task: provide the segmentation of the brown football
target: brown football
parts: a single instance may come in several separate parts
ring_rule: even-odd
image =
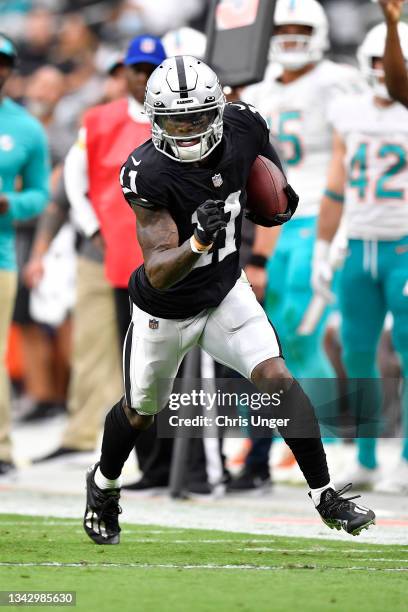
[[[269,220],[274,218],[276,214],[283,213],[287,210],[288,202],[286,194],[284,190],[287,184],[286,178],[279,168],[271,161],[266,157],[259,155],[256,159],[252,166],[247,183],[246,189],[247,193],[247,209]]]

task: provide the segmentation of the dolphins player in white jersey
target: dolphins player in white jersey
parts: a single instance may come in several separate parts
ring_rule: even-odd
[[[330,101],[338,94],[361,89],[363,80],[357,70],[350,66],[336,64],[322,58],[328,47],[328,21],[322,6],[315,0],[278,0],[275,15],[275,28],[271,46],[272,65],[264,81],[243,91],[242,99],[256,106],[268,122],[271,132],[279,138],[288,172],[288,180],[295,186],[300,196],[300,203],[291,226],[282,228],[276,247],[267,265],[268,280],[265,301],[267,314],[279,331],[285,350],[285,357],[291,369],[301,378],[319,378],[332,375],[322,347],[324,319],[314,333],[308,336],[297,334],[298,328],[312,296],[310,285],[311,261],[319,203],[325,187],[325,179],[332,143],[332,130],[327,117],[327,109]],[[281,70],[274,70],[277,64]]]
[[[369,32],[358,52],[359,63],[371,86],[369,92],[343,100],[336,100],[331,106],[330,115],[335,131],[332,155],[328,176],[326,194],[322,202],[313,267],[313,288],[324,295],[332,274],[327,260],[330,244],[343,215],[348,239],[348,254],[340,276],[338,289],[340,310],[342,315],[341,334],[344,364],[349,377],[365,379],[378,377],[376,366],[376,350],[387,312],[393,315],[393,342],[400,359],[404,378],[408,376],[408,110],[390,98],[385,85],[383,62],[386,34],[385,24],[380,24]],[[408,394],[406,388],[403,399],[403,444],[401,461],[390,477],[379,478],[376,457],[376,440],[372,436],[376,428],[368,427],[368,421],[375,422],[379,403],[374,383],[368,393],[369,411],[364,414],[359,432],[362,437],[358,439],[358,463],[350,470],[359,485],[373,485],[376,490],[401,493],[408,492]],[[399,31],[405,61],[408,62],[408,25],[399,23]]]
[[[365,84],[357,70],[350,66],[337,64],[324,58],[325,51],[329,48],[328,21],[322,6],[315,0],[277,0],[275,15],[275,29],[271,45],[270,64],[263,82],[247,88],[241,94],[242,99],[256,106],[268,122],[272,134],[279,140],[280,148],[287,166],[288,178],[296,187],[300,196],[300,204],[290,227],[274,228],[263,234],[266,248],[276,245],[266,265],[267,283],[264,299],[264,306],[268,316],[278,330],[285,348],[285,359],[291,369],[302,379],[317,379],[334,375],[322,346],[326,317],[322,318],[314,332],[307,335],[299,334],[298,330],[312,297],[310,284],[311,262],[320,200],[325,187],[325,178],[332,142],[332,130],[327,117],[328,103],[337,95],[353,90],[360,90]],[[258,472],[267,471],[270,446],[265,439],[255,440],[246,464],[246,468],[256,460]],[[316,398],[316,384],[304,380],[309,392]],[[282,464],[292,468],[293,463],[288,456]]]

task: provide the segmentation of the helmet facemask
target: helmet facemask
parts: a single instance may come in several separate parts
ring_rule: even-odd
[[[323,52],[319,49],[314,48],[313,28],[309,34],[276,34],[273,38],[271,48],[271,52],[274,60],[288,70],[298,70],[311,63],[315,63],[321,59]]]
[[[208,156],[221,141],[223,133],[223,114],[225,103],[223,98],[217,101],[211,99],[208,104],[197,106],[188,106],[174,109],[155,107],[150,115],[152,124],[152,139],[156,148],[168,156],[181,162],[197,162]]]
[[[369,85],[372,89],[375,95],[379,98],[386,100],[392,100],[389,94],[385,82],[385,73],[383,69],[379,68],[375,68],[373,65],[377,58],[372,57],[371,60],[371,66],[366,72],[366,78]]]

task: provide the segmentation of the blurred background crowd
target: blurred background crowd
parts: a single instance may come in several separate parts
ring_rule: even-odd
[[[0,0],[1,31],[8,34],[19,45],[19,69],[8,84],[8,95],[27,104],[31,112],[43,110],[44,103],[40,104],[38,91],[54,93],[54,98],[47,103],[57,105],[56,119],[67,132],[77,122],[81,109],[114,95],[112,82],[106,77],[133,37],[145,33],[160,36],[185,25],[204,31],[211,2],[207,0],[113,0],[109,1],[89,0]],[[330,31],[332,45],[330,55],[336,59],[354,59],[356,48],[369,28],[378,21],[378,7],[366,0],[324,0],[323,3],[331,23],[337,26]],[[53,66],[54,70],[36,74],[37,70],[45,66]],[[64,134],[60,147],[68,136]]]
[[[204,33],[211,1],[203,0],[0,0],[0,30],[12,38],[18,49],[18,62],[3,92],[23,106],[42,123],[47,133],[52,171],[50,188],[51,200],[64,200],[65,194],[61,192],[63,162],[70,148],[76,140],[84,112],[94,105],[119,99],[126,95],[128,86],[122,61],[130,41],[142,33],[164,38],[169,32],[187,26]],[[72,322],[70,317],[75,298],[73,288],[75,282],[67,270],[66,259],[57,249],[55,259],[64,270],[66,300],[61,312],[44,320],[34,315],[35,305],[30,304],[30,288],[37,284],[35,265],[27,269],[38,224],[36,219],[17,224],[17,256],[19,272],[19,286],[9,338],[7,365],[13,388],[13,418],[23,421],[39,421],[66,411],[72,358],[71,347]],[[330,58],[355,64],[355,51],[368,29],[379,20],[379,9],[374,3],[361,0],[324,0],[323,4],[332,25]],[[152,477],[154,484],[167,484],[171,442],[166,441],[153,451],[153,438],[140,441],[139,464],[147,461],[153,464]],[[95,450],[99,431],[94,421],[83,424],[83,440],[77,437],[79,420],[57,449],[57,453]],[[117,395],[120,373],[111,372],[111,393],[102,406],[107,409]],[[78,237],[68,236],[65,240],[73,251],[78,245]],[[168,55],[174,55],[169,39],[163,38]],[[95,420],[101,419],[100,409]],[[41,310],[41,300],[36,310]]]

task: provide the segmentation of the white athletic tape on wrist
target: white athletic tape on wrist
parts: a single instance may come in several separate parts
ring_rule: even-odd
[[[202,254],[207,252],[212,248],[213,244],[212,242],[210,245],[201,245],[197,240],[193,234],[190,239],[190,243],[191,249],[194,253],[198,254]]]

